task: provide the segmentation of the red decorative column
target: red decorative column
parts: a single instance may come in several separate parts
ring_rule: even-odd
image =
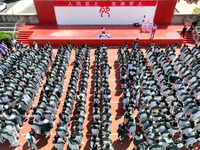
[[[171,21],[174,11],[177,1],[178,0],[158,0],[158,2],[155,15],[154,18],[154,22],[155,24],[168,25],[172,22]]]
[[[40,24],[57,24],[55,13],[54,9],[54,5],[53,1],[55,0],[34,0],[34,2],[37,13]]]

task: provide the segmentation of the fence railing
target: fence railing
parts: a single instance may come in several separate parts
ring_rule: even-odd
[[[13,37],[15,35],[16,38],[18,35],[19,30],[24,26],[25,26],[26,22],[26,21],[25,17],[22,17],[22,18],[18,20],[15,24],[15,25],[13,33]]]
[[[192,22],[193,22],[192,19],[188,18],[190,17],[185,17],[184,20],[184,24],[187,26],[191,26]]]

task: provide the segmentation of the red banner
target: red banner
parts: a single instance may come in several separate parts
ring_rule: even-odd
[[[124,1],[97,1],[91,0],[93,1],[89,0],[84,1],[76,0],[78,1],[70,0],[54,0],[54,6],[58,6],[75,7],[105,7],[103,6],[110,7],[128,7],[145,6],[156,6],[157,2],[157,0],[140,0]]]

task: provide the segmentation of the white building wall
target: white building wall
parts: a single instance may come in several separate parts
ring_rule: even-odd
[[[62,25],[120,25],[127,24],[125,25],[136,23],[136,22],[141,23],[142,20],[144,15],[146,15],[147,21],[153,21],[156,9],[156,6],[148,6],[142,7],[138,6],[134,7],[109,7],[111,11],[108,11],[110,15],[110,17],[107,16],[109,15],[104,12],[103,14],[102,12],[103,17],[101,17],[101,13],[99,12],[101,8],[102,7],[73,7],[55,6],[55,11],[57,22],[57,24]]]

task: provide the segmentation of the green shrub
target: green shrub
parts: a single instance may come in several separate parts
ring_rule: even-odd
[[[193,14],[197,14],[197,16],[200,16],[200,8],[199,7],[195,7],[193,10]]]
[[[0,32],[0,41],[4,41],[4,42],[7,46],[7,47],[11,48],[12,46],[12,44],[10,38],[14,35],[10,32]]]

